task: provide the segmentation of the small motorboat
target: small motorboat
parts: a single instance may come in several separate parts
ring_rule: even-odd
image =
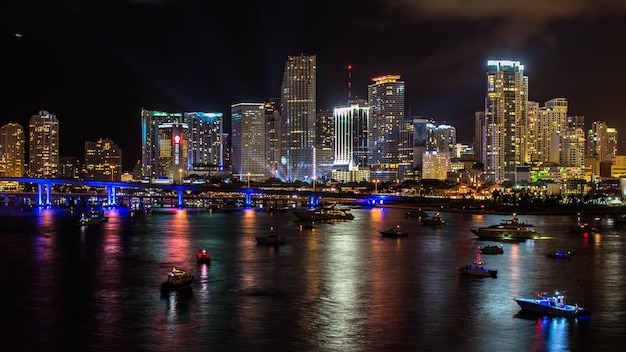
[[[92,226],[101,224],[104,222],[108,221],[108,217],[105,216],[103,210],[90,210],[90,211],[82,213],[78,223],[79,226]]]
[[[484,263],[479,261],[475,261],[466,265],[457,267],[458,271],[463,274],[481,277],[489,277],[496,278],[497,274],[497,270],[487,269],[489,268],[484,267]]]
[[[429,214],[421,209],[416,209],[418,210],[413,210],[409,211],[406,213],[407,217],[416,218],[421,218],[428,217],[429,215]]]
[[[407,237],[409,233],[400,230],[399,225],[397,225],[397,226],[384,231],[380,231],[382,237]]]
[[[572,255],[570,251],[566,251],[556,250],[546,254],[547,258],[564,259],[570,260],[572,259]]]
[[[483,247],[479,247],[481,253],[486,254],[503,254],[503,249],[502,245],[497,246],[495,245],[488,245]]]
[[[182,290],[190,287],[196,277],[182,270],[177,269],[174,267],[171,272],[169,272],[165,281],[161,285],[161,290],[164,291]]]
[[[208,250],[204,249],[203,250],[199,250],[197,253],[197,262],[199,263],[203,263],[210,264],[211,260],[210,252]]]
[[[571,318],[584,318],[588,317],[590,313],[589,309],[580,307],[577,303],[573,305],[566,304],[564,294],[557,292],[553,295],[549,295],[545,292],[537,293],[535,297],[518,297],[514,299],[523,310],[544,315],[548,315]]]
[[[317,228],[317,227],[314,222],[309,222],[311,223],[301,224],[299,225],[299,229],[301,230],[305,229],[310,230]]]
[[[255,237],[257,244],[272,245],[282,245],[287,243],[287,240],[285,236],[280,236],[275,233],[273,227],[270,230],[270,234],[267,236],[259,237]]]
[[[582,234],[587,233],[595,233],[599,232],[599,228],[588,223],[582,223],[570,228],[570,232],[573,233],[578,233]]]
[[[441,225],[445,224],[445,222],[441,216],[440,213],[436,213],[433,217],[424,217],[421,219],[421,223],[424,225]]]

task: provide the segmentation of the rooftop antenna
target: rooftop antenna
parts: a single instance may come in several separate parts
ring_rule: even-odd
[[[348,104],[350,103],[351,99],[351,75],[352,65],[348,65],[347,67],[348,71]]]

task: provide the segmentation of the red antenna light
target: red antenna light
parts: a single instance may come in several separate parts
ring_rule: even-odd
[[[348,99],[348,103],[350,103],[351,99],[351,75],[352,65],[348,65]]]

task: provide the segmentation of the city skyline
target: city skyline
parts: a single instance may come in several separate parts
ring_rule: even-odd
[[[420,116],[456,126],[460,143],[472,144],[473,112],[484,109],[486,63],[487,59],[509,59],[524,62],[529,80],[529,100],[542,104],[553,98],[566,98],[569,103],[568,115],[585,115],[587,130],[591,121],[603,121],[621,131],[626,130],[626,108],[617,103],[625,93],[620,84],[626,77],[619,65],[626,60],[626,49],[619,38],[626,30],[622,27],[626,6],[622,1],[599,2],[555,1],[547,5],[533,1],[500,3],[478,2],[468,9],[463,1],[438,4],[422,1],[389,2],[368,0],[363,2],[341,1],[309,7],[304,4],[248,4],[236,2],[224,4],[218,9],[195,1],[125,1],[99,6],[70,2],[52,7],[28,1],[2,6],[6,18],[2,25],[2,46],[9,54],[1,74],[3,85],[0,103],[0,124],[15,122],[26,127],[29,117],[44,109],[56,115],[60,123],[61,155],[83,156],[85,142],[109,137],[124,150],[124,171],[137,161],[141,151],[140,109],[187,112],[192,111],[221,112],[230,121],[230,105],[242,102],[262,102],[279,96],[283,65],[288,56],[306,53],[317,56],[318,77],[317,109],[331,108],[344,104],[348,97],[364,99],[374,76],[397,73],[406,84],[405,116]],[[353,65],[350,78],[346,65]]]

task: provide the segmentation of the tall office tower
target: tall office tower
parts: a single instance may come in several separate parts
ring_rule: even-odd
[[[351,102],[348,106],[343,106],[335,107],[333,112],[334,120],[335,139],[334,150],[334,166],[346,169],[350,171],[368,166],[369,141],[370,125],[370,116],[371,110],[366,101],[360,100]]]
[[[560,135],[561,140],[560,143],[561,148],[559,164],[564,167],[577,167],[584,168],[585,148],[585,136],[583,128],[571,126],[566,128]]]
[[[0,128],[0,164],[2,167],[0,170],[0,175],[7,177],[24,177],[25,149],[25,137],[23,127],[17,123],[8,123],[1,127]]]
[[[187,161],[190,170],[197,169],[216,171],[223,171],[224,167],[223,118],[223,113],[207,112],[186,112],[184,115],[184,122],[189,126],[189,139]]]
[[[499,60],[488,60],[487,65],[487,88],[485,104],[485,128],[482,151],[483,155],[486,181],[500,183],[507,180],[515,181],[516,167],[523,165],[526,154],[525,147],[527,94],[528,90],[528,78],[523,74],[524,67],[519,61]]]
[[[183,123],[183,113],[171,113],[159,111],[153,111],[142,109],[141,114],[142,142],[142,178],[152,179],[163,178],[175,179],[173,174],[167,175],[167,171],[159,169],[159,162],[161,147],[159,144],[160,138],[160,126],[167,124],[179,124]],[[168,150],[171,157],[171,143],[167,143],[167,146],[163,146],[164,150]],[[170,172],[174,169],[171,167]]]
[[[526,129],[528,144],[526,150],[525,148],[526,154],[523,159],[529,163],[536,164],[545,160],[544,156],[539,152],[539,143],[533,143],[538,137],[539,139],[541,120],[541,109],[538,102],[528,101],[526,110],[527,118],[527,129]]]
[[[233,170],[233,177],[238,178],[243,181],[249,179],[253,181],[262,182],[270,177],[270,170],[266,163],[265,103],[238,103],[231,105],[231,129],[232,151],[231,157]]]
[[[485,111],[478,111],[474,113],[474,125],[473,146],[474,154],[474,161],[480,164],[484,164],[482,147],[483,147],[482,141],[483,141],[484,124],[485,120],[484,118],[485,114]]]
[[[606,161],[609,159],[607,128],[606,122],[598,121],[594,121],[590,129],[587,134],[587,157],[597,158],[596,159],[601,162]]]
[[[408,179],[418,180],[420,176],[419,172],[416,174],[413,167],[414,161],[414,118],[404,118],[400,120],[398,152],[398,176],[401,181]]]
[[[369,163],[371,168],[384,180],[388,181],[397,179],[398,154],[399,132],[401,119],[404,119],[404,98],[405,88],[404,81],[400,81],[400,75],[385,75],[372,78],[374,82],[368,86],[368,102],[372,112],[371,117],[370,150],[370,158]]]
[[[456,155],[454,151],[456,144],[456,128],[446,124],[440,124],[435,127],[432,131],[432,140],[434,144],[432,149],[441,152],[448,152],[451,156]]]
[[[38,114],[31,117],[29,121],[29,176],[35,178],[56,178],[58,174],[59,154],[59,122],[56,116],[42,110]]]
[[[322,178],[331,175],[335,158],[335,123],[333,113],[328,109],[318,109],[317,113],[316,132],[316,157],[315,155],[316,162],[314,174],[316,178]]]
[[[607,159],[614,160],[616,157],[618,153],[618,134],[616,128],[611,127],[607,127],[606,133],[607,137]]]
[[[285,64],[281,90],[282,145],[281,152],[281,179],[291,181],[299,180],[303,181],[313,178],[316,132],[315,126],[316,120],[316,55],[289,56]]]
[[[279,99],[271,99],[264,104],[265,114],[265,124],[266,142],[265,147],[266,155],[265,157],[267,168],[269,172],[269,177],[278,178],[279,173],[278,173],[281,151],[281,116],[278,108],[280,105]]]
[[[111,140],[102,138],[95,142],[91,141],[85,141],[85,160],[84,164],[85,170],[84,178],[87,180],[112,181],[120,181],[122,172],[122,150]]]
[[[222,113],[194,112],[187,113],[155,111],[141,109],[142,144],[142,157],[141,161],[142,173],[142,178],[151,179],[168,179],[173,182],[182,179],[182,173],[195,169],[203,169],[210,168],[214,171],[222,171],[225,167],[227,156],[226,141],[227,137],[223,132],[222,126],[223,122]]]
[[[423,173],[423,156],[425,152],[432,151],[434,143],[432,139],[434,128],[435,130],[435,125],[432,120],[419,118],[414,116],[413,121],[413,169],[419,173]]]

